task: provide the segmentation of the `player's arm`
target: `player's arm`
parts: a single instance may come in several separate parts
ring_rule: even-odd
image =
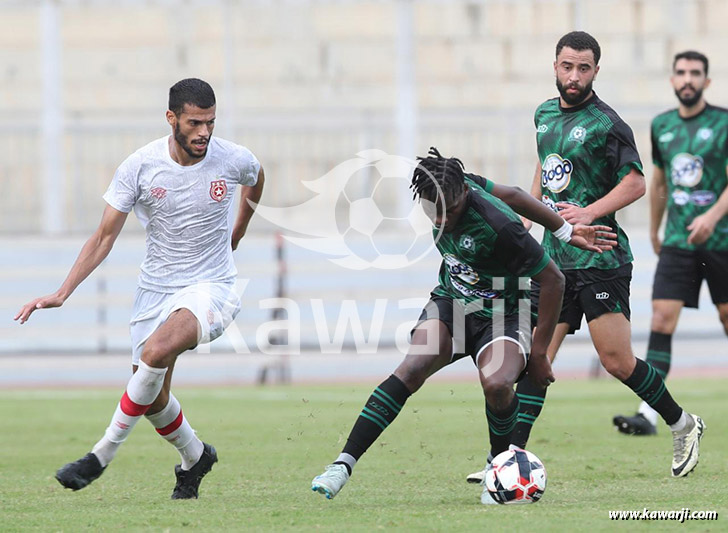
[[[564,218],[547,207],[533,196],[534,188],[532,186],[532,195],[527,193],[518,187],[506,186],[493,183],[490,192],[508,205],[518,214],[541,225],[569,244],[579,248],[599,253],[610,250],[617,245],[616,234],[611,232],[611,228],[607,226],[590,226],[577,224],[570,228],[571,224],[567,224]],[[540,193],[540,171],[534,181],[538,187],[536,194]]]
[[[557,203],[556,206],[560,209],[560,213],[564,219],[573,224],[591,224],[594,220],[615,212],[629,205],[644,195],[646,190],[644,177],[638,170],[633,168],[609,193],[593,203],[584,207],[580,207],[565,203]]]
[[[728,214],[728,187],[726,187],[721,194],[717,201],[709,210],[695,218],[687,228],[691,232],[687,241],[690,244],[700,245],[709,239],[712,234],[716,225],[720,219]],[[725,172],[728,174],[728,167]]]
[[[69,273],[59,289],[53,293],[33,300],[24,305],[13,319],[20,320],[21,324],[25,323],[36,309],[60,307],[73,292],[79,284],[89,276],[108,255],[126,220],[127,214],[107,205],[102,216],[102,219],[97,229],[85,243]]]
[[[659,255],[662,243],[659,237],[659,230],[665,212],[667,200],[667,186],[665,172],[663,168],[654,165],[652,180],[650,186],[649,202],[650,204],[650,224],[649,229],[650,233],[650,237],[654,252]]]
[[[528,373],[533,382],[545,387],[555,380],[551,368],[547,354],[547,349],[551,340],[560,315],[565,283],[564,277],[553,261],[549,259],[548,263],[544,269],[531,278],[540,284],[540,291],[537,326],[534,332],[532,340],[531,351],[527,368]]]
[[[265,179],[262,165],[259,170],[256,184],[253,186],[242,186],[240,202],[236,220],[232,234],[232,249],[235,250],[239,242],[246,233],[249,222],[262,195]]]

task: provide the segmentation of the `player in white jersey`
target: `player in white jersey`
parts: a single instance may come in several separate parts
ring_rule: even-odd
[[[172,135],[152,142],[135,152],[120,165],[104,197],[107,204],[100,225],[84,246],[61,287],[54,293],[35,299],[23,306],[15,317],[22,325],[36,309],[60,307],[76,288],[108,255],[132,207],[146,230],[146,256],[142,264],[131,323],[133,374],[104,435],[87,455],[58,469],[55,477],[64,487],[76,490],[83,488],[101,475],[139,419],[145,415],[160,435],[176,447],[181,457],[181,464],[175,467],[176,483],[172,499],[198,498],[199,483],[217,461],[216,449],[198,438],[183,414],[178,401],[170,392],[172,373],[177,358],[182,352],[219,337],[239,311],[240,301],[233,287],[237,274],[232,255],[244,233],[262,193],[264,181],[263,169],[253,154],[242,146],[212,137],[216,108],[214,91],[205,81],[185,78],[171,87],[166,118],[172,129]],[[239,210],[234,214],[235,190],[241,185]]]

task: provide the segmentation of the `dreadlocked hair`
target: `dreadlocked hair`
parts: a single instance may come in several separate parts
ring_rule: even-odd
[[[419,162],[414,171],[410,187],[413,191],[413,199],[422,198],[427,200],[436,201],[439,192],[444,196],[443,200],[448,204],[462,193],[464,186],[464,179],[463,175],[464,165],[458,158],[444,158],[435,147],[431,147],[427,157],[417,157]]]

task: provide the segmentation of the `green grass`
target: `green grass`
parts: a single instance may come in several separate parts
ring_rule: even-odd
[[[607,510],[677,510],[684,508],[719,511],[715,522],[641,522],[630,526],[658,530],[688,528],[701,531],[725,530],[728,517],[728,419],[725,415],[725,382],[721,380],[670,380],[673,393],[689,410],[702,414],[708,426],[697,471],[684,480],[670,478],[671,438],[664,425],[655,439],[621,436],[611,426],[611,416],[619,412],[632,413],[637,404],[631,394],[612,378],[595,381],[560,381],[553,386],[529,447],[546,464],[549,485],[541,502],[526,507],[482,506],[479,502],[480,487],[465,484],[464,476],[482,466],[487,436],[482,397],[478,383],[428,384],[408,402],[399,418],[360,462],[353,479],[333,502],[310,491],[310,480],[338,454],[363,403],[374,385],[356,386],[178,389],[176,393],[188,418],[202,439],[215,445],[221,461],[204,481],[198,501],[170,501],[176,452],[142,420],[101,479],[79,493],[62,489],[52,476],[58,467],[85,454],[104,430],[121,390],[21,390],[0,392],[0,531],[91,531],[207,531],[278,530],[369,531],[379,529],[430,531],[518,531],[611,530],[629,527],[609,520]]]

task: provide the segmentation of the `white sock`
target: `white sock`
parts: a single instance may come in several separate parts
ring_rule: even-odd
[[[670,426],[671,432],[681,432],[687,427],[688,423],[688,418],[687,414],[683,409],[681,416],[678,421]]]
[[[204,448],[202,441],[198,438],[183,414],[179,401],[170,393],[168,403],[162,411],[151,415],[145,415],[160,435],[177,449],[181,458],[181,465],[183,470],[188,470],[197,463],[203,452]]]
[[[125,392],[118,405],[104,436],[94,447],[92,451],[98,458],[102,466],[106,466],[114,457],[118,448],[126,439],[137,422],[157,397],[162,389],[164,379],[167,369],[150,367],[140,360],[137,370],[130,379]]]
[[[347,453],[341,453],[335,462],[342,462],[346,464],[350,468],[350,472],[353,472],[354,467],[357,461],[354,457]]]
[[[658,413],[650,406],[646,402],[642,401],[638,409],[638,413],[642,414],[653,426],[657,426]]]

